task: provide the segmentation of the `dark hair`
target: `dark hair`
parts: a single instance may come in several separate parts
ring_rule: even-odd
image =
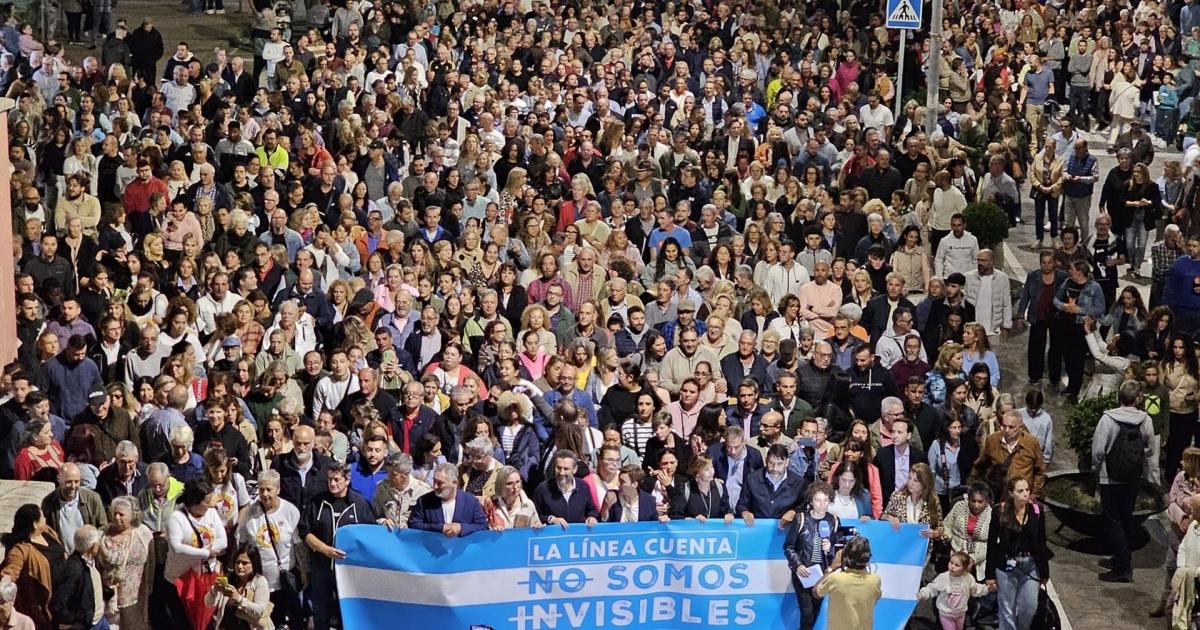
[[[723,433],[723,429],[719,425],[719,419],[725,407],[719,403],[708,403],[702,407],[697,416],[697,421],[692,434],[699,434],[701,438],[706,444],[711,444],[710,439],[714,441],[720,438]]]
[[[192,507],[201,504],[213,491],[213,486],[207,481],[196,479],[186,483],[177,501],[181,507]]]
[[[263,571],[261,555],[257,542],[245,542],[238,546],[235,552],[229,555],[225,567],[226,575],[236,580],[235,564],[239,556],[246,555],[249,559],[253,568],[253,572],[247,581],[258,575],[263,575]]]
[[[860,535],[855,535],[846,545],[843,551],[843,565],[846,569],[862,571],[865,571],[871,560],[871,550],[869,541],[864,537]]]
[[[23,542],[28,542],[33,534],[36,524],[42,518],[42,509],[36,504],[30,503],[22,506],[15,512],[11,531],[0,538],[0,542],[5,548],[10,550],[16,545]]]

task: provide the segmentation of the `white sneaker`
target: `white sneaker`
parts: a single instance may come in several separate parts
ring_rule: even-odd
[[[212,15],[216,12],[212,9],[206,9],[204,13],[208,15]]]
[[[221,15],[225,14],[225,10],[223,9],[217,9],[215,12],[216,14]]]

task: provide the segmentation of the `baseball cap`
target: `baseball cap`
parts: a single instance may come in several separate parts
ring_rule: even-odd
[[[222,342],[222,348],[230,348],[237,347],[241,346],[241,340],[236,336],[226,336]]]
[[[690,299],[683,299],[678,302],[677,308],[677,312],[685,312],[683,311],[691,312],[696,310],[696,305],[694,300]]]
[[[97,388],[92,390],[89,394],[87,400],[89,404],[97,405],[101,404],[108,399],[108,395],[105,390]]]

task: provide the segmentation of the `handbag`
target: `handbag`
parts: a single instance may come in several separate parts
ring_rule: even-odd
[[[1038,602],[1038,607],[1031,625],[1031,630],[1061,630],[1061,619],[1057,608],[1050,598],[1046,588],[1039,589]]]
[[[279,573],[280,588],[288,597],[295,598],[303,591],[303,584],[296,567],[297,562],[292,562],[292,567],[285,571],[281,569]],[[277,544],[277,536],[275,527],[265,509],[262,509],[260,504],[267,527],[268,536],[274,553],[275,553],[277,565],[281,565],[282,561],[282,557],[279,552]]]

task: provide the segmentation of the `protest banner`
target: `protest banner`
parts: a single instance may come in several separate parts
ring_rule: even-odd
[[[448,538],[440,534],[416,531],[389,532],[381,526],[352,526],[338,530],[337,545],[348,557],[337,563],[337,578],[344,626],[349,630],[401,626],[468,630],[473,626],[507,630],[551,630],[561,628],[623,628],[752,627],[768,630],[792,630],[799,625],[799,612],[782,549],[784,534],[773,521],[760,520],[752,527],[736,523],[681,521],[669,523],[602,524],[590,529],[582,525],[479,533],[466,538]],[[875,565],[884,578],[883,615],[876,628],[898,630],[911,613],[927,546],[914,525],[895,533],[885,521],[861,524],[860,532],[875,542],[876,556],[889,562]]]

